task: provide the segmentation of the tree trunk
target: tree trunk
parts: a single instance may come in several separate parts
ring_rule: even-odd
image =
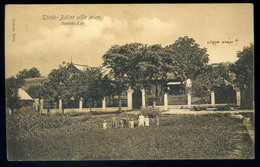
[[[227,96],[228,106],[229,106],[230,101],[229,103],[230,99],[230,98],[229,91]]]
[[[148,107],[148,103],[147,90],[145,89],[144,88],[145,92],[145,101],[146,109]]]
[[[164,82],[163,83],[163,79],[162,77],[161,83],[161,87],[160,96],[159,94],[160,98],[159,102],[161,105],[161,103],[163,99],[163,92],[164,94],[163,90],[163,86]]]
[[[156,87],[155,94],[157,98],[158,96],[158,88],[157,81],[155,85]]]
[[[89,109],[90,107],[90,111],[91,113],[92,106],[90,101],[88,104]]]

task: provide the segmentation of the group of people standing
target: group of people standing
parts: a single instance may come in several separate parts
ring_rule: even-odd
[[[112,120],[112,128],[127,128],[127,127],[131,128],[135,128],[135,123],[134,119],[132,118],[130,119],[132,120],[130,120],[126,118],[122,118],[118,121],[116,120],[115,115],[113,115]],[[146,127],[151,125],[149,123],[150,121],[148,116],[146,116],[146,117],[141,114],[138,118],[138,124],[136,124],[136,126],[140,127],[143,126],[143,127],[146,126]],[[104,120],[103,125],[103,129],[107,129],[107,124],[106,120]],[[159,125],[159,118],[160,117],[156,116],[156,125]]]

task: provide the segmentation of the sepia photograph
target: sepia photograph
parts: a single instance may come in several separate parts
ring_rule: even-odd
[[[230,3],[222,4],[204,3],[180,4],[47,4],[43,5],[29,4],[10,4],[5,6],[5,62],[6,156],[8,161],[80,161],[103,160],[226,160],[255,159],[255,103],[254,64],[254,5],[250,3]]]

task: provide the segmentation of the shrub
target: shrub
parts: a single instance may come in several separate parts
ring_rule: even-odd
[[[31,114],[32,112],[36,112],[35,108],[32,106],[25,106],[21,108],[18,110],[16,110],[12,113],[17,114],[24,114],[22,115],[27,114]]]
[[[110,114],[118,114],[122,113],[118,110],[116,111],[91,111],[89,112],[93,115],[97,115]],[[123,112],[124,112],[124,111],[123,110]]]
[[[141,114],[145,116],[147,116],[151,118],[153,118],[160,115],[161,113],[161,111],[157,108],[147,108],[149,109],[145,109],[141,110]]]
[[[217,109],[217,110],[221,111],[225,111],[230,110],[230,106],[220,106],[216,107]]]

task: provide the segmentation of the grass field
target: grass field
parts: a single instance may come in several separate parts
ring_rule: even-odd
[[[156,127],[154,119],[150,119],[150,127],[142,127],[131,129],[130,128],[116,129],[111,129],[111,114],[101,115],[82,114],[50,115],[42,115],[35,113],[25,113],[21,114],[15,114],[7,118],[7,144],[8,160],[42,161],[47,160],[138,160],[179,159],[237,159],[254,158],[249,152],[253,144],[241,119],[233,117],[229,114],[187,115],[162,115],[160,118],[160,125]],[[109,127],[105,130],[102,129],[102,123],[104,119],[107,120]],[[124,113],[115,115],[118,119],[124,117]],[[128,115],[128,118],[132,118],[136,119],[138,115]]]

